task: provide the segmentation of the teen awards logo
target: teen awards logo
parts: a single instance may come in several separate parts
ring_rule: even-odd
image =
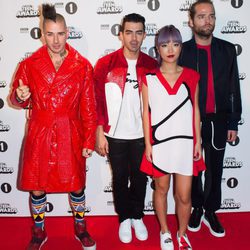
[[[221,32],[223,34],[240,33],[245,33],[247,31],[247,27],[246,25],[242,26],[241,26],[239,21],[228,21],[226,26],[223,26]]]
[[[145,207],[144,208],[144,212],[151,212],[155,211],[153,204],[153,201],[149,201]]]
[[[36,17],[40,16],[40,14],[39,10],[35,10],[33,6],[31,5],[23,5],[20,11],[17,12],[16,16],[17,18]]]
[[[243,162],[241,161],[237,161],[235,157],[227,157],[224,159],[223,168],[228,169],[233,169],[242,168],[243,166]]]
[[[97,13],[98,14],[118,14],[122,12],[123,10],[122,6],[120,6],[116,5],[114,1],[104,1],[102,6],[98,8]]]
[[[0,132],[6,132],[10,130],[10,126],[3,123],[4,122],[0,120]]]
[[[79,39],[83,37],[83,35],[82,31],[76,29],[75,27],[71,26],[69,28],[68,26],[69,34],[69,39]]]
[[[234,199],[224,199],[221,205],[220,209],[225,209],[223,210],[232,209],[239,209],[241,207],[241,203],[238,202],[237,204]]]
[[[187,0],[183,3],[182,3],[179,9],[181,11],[188,11],[193,3],[196,1],[194,0]]]
[[[17,214],[18,212],[17,208],[13,207],[10,207],[12,206],[8,203],[0,203],[0,214]]]
[[[32,55],[34,53],[32,52],[26,52],[22,58],[21,57],[20,62],[26,59]]]
[[[7,84],[6,81],[0,81],[0,88],[2,88],[6,87]]]
[[[113,192],[112,184],[110,181],[109,185],[104,188],[104,193],[109,193]]]
[[[155,36],[157,34],[158,28],[157,30],[157,25],[153,23],[148,23],[150,24],[146,24],[146,32],[147,36]]]
[[[14,168],[10,167],[8,167],[6,163],[0,162],[0,174],[12,174],[14,172]]]
[[[246,73],[239,73],[239,80],[244,80],[246,77]]]

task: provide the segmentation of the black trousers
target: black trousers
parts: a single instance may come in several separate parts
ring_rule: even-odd
[[[226,119],[222,119],[217,117],[212,116],[211,118],[209,117],[202,122],[201,132],[202,142],[202,146],[204,150],[204,154],[206,166],[206,170],[204,176],[204,186],[202,180],[202,173],[199,174],[199,176],[193,178],[192,189],[192,206],[196,208],[201,207],[208,211],[213,212],[220,209],[221,203],[221,184],[223,169],[223,162],[226,144],[227,136],[227,124]]]
[[[140,171],[140,166],[145,146],[143,138],[131,140],[115,139],[108,137],[107,138],[109,145],[109,159],[111,164],[112,174],[113,193],[115,209],[119,217],[119,223],[129,218],[139,219],[143,217],[144,204],[146,191],[147,177],[145,174]]]

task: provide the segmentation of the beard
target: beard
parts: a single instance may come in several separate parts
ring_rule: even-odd
[[[194,27],[194,33],[198,35],[200,37],[205,39],[210,38],[213,32],[215,27],[214,26],[210,26],[207,28],[201,28],[195,29]]]

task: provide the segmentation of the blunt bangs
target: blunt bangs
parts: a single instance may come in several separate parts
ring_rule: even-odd
[[[159,31],[156,37],[156,44],[154,44],[158,47],[162,44],[172,42],[170,41],[177,43],[182,44],[182,38],[179,30],[173,25],[168,25],[163,27],[159,30]]]

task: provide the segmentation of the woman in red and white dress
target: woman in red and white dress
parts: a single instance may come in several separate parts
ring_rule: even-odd
[[[179,249],[192,249],[191,245],[186,234],[186,230],[191,211],[191,193],[192,177],[205,168],[202,158],[200,132],[200,117],[198,103],[198,86],[199,74],[195,71],[191,69],[182,67],[178,65],[178,58],[181,52],[182,40],[179,30],[172,25],[162,27],[156,37],[156,44],[159,67],[145,76],[144,83],[142,88],[143,104],[143,124],[146,148],[141,166],[141,170],[154,178],[155,182],[154,204],[161,229],[160,236],[162,250],[174,249],[172,238],[167,223],[166,213],[167,209],[167,196],[169,188],[171,174],[175,178],[174,184],[176,209],[179,225],[177,235]]]

